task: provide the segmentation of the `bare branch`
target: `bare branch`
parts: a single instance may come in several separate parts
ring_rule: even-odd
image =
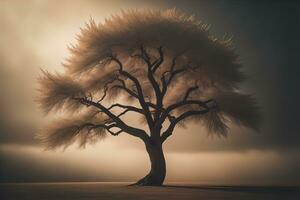
[[[208,105],[207,104],[208,102],[207,101],[193,100],[183,100],[185,101],[181,101],[177,103],[171,105],[165,109],[160,119],[160,123],[163,123],[167,116],[173,111],[174,111],[174,110],[187,105],[197,105],[201,108],[209,109]]]
[[[155,79],[154,75],[154,71],[152,69],[153,65],[151,63],[150,58],[146,50],[143,46],[140,47],[141,50],[141,54],[142,58],[146,63],[148,67],[148,71],[147,75],[150,82],[155,92],[157,101],[160,101],[161,97],[161,93],[160,88],[158,83]],[[160,51],[162,51],[161,49]]]
[[[162,49],[162,45],[161,47],[157,48],[159,54],[159,58],[155,61],[152,63],[152,69],[151,69],[153,73],[154,74],[159,67],[160,67],[164,60],[164,54]]]
[[[143,114],[143,110],[135,107],[133,106],[125,105],[118,103],[114,104],[113,104],[109,107],[106,109],[110,110],[115,107],[123,108],[124,109],[129,109],[129,110],[137,112]]]
[[[115,56],[111,55],[111,59],[117,63],[119,67],[119,71],[121,75],[123,75],[128,78],[134,83],[137,90],[138,95],[138,99],[142,108],[145,110],[145,116],[149,126],[150,131],[151,130],[153,126],[153,120],[151,114],[149,110],[149,108],[145,102],[145,100],[141,85],[137,78],[136,78],[129,73],[127,71],[123,70],[123,66],[120,60]]]
[[[168,87],[177,74],[184,72],[186,69],[184,67],[176,70],[174,70],[173,65],[173,63],[171,67],[173,69],[164,72],[161,77],[162,87],[163,85],[162,90],[162,95],[164,96],[166,94]],[[170,73],[169,78],[166,77],[168,73],[169,75]]]
[[[167,82],[167,85],[170,85],[171,82],[176,75],[180,73],[185,71],[186,70],[184,67],[173,71],[172,71],[170,76]]]
[[[104,88],[103,96],[97,101],[98,103],[102,101],[103,101],[107,94],[108,88],[109,90],[108,85],[111,84],[116,81],[121,80],[117,77],[105,83]]]
[[[120,134],[120,133],[124,131],[122,129],[116,132],[114,132],[111,130],[109,130],[115,127],[119,127],[114,123],[109,125],[101,124],[85,123],[86,124],[81,124],[83,125],[78,126],[77,132],[80,132],[82,129],[87,128],[88,128],[88,132],[89,132],[94,129],[101,128],[107,129],[105,130],[108,131],[111,135],[116,136]]]
[[[191,116],[199,115],[203,115],[211,111],[211,110],[218,109],[218,106],[215,100],[211,99],[210,99],[206,101],[192,100],[188,100],[182,101],[176,104],[174,104],[168,107],[165,111],[161,119],[166,118],[166,115],[169,118],[170,124],[166,131],[162,133],[161,140],[163,142],[171,135],[176,125],[181,121],[182,121]],[[189,105],[194,104],[199,105],[200,108],[205,108],[201,110],[190,110],[183,113],[177,117],[173,117],[173,116],[170,117],[166,114],[168,114],[173,110],[182,106]],[[210,103],[213,103],[213,105],[209,106]]]
[[[137,99],[138,100],[139,98],[135,91],[133,91],[126,87],[125,81],[121,79],[118,79],[118,81],[122,84],[120,85],[115,85],[111,87],[111,89],[116,88],[122,89],[123,90],[129,94],[131,96]]]
[[[97,108],[104,113],[115,122],[118,127],[129,134],[140,138],[143,140],[148,140],[148,136],[144,130],[132,127],[128,125],[122,120],[117,116],[111,112],[108,108],[105,107],[101,104],[90,100],[85,98],[72,98],[75,100],[79,101],[79,102],[89,106],[93,106],[96,108]]]
[[[205,109],[203,110],[191,110],[184,113],[179,116],[179,117],[171,119],[171,122],[169,126],[166,131],[163,132],[161,136],[161,142],[163,143],[172,133],[176,125],[181,121],[191,116],[196,115],[202,115],[210,111],[210,109]]]
[[[192,87],[191,87],[187,89],[186,93],[183,99],[183,101],[186,101],[188,98],[190,94],[191,93],[199,88],[197,85]]]
[[[154,104],[150,102],[146,102],[149,106],[150,107],[154,109],[154,113],[157,108],[157,105]],[[166,115],[170,122],[171,120],[172,119],[175,117],[173,116],[169,113]],[[162,109],[161,107],[162,112],[166,112],[166,109],[162,107]],[[161,122],[162,121],[158,121],[157,123]]]
[[[124,105],[117,103],[112,105],[108,108],[106,109],[110,110],[115,107],[117,107],[125,109],[124,111],[117,115],[117,117],[120,117],[130,111],[133,112],[135,112],[143,115],[144,117],[144,113],[143,109],[140,109],[133,106]]]
[[[163,97],[158,83],[155,79],[154,74],[155,71],[160,65],[163,61],[163,56],[162,47],[159,48],[160,56],[160,61],[159,61],[154,65],[151,64],[150,58],[146,50],[142,45],[141,47],[141,53],[143,60],[147,63],[148,67],[148,71],[147,76],[154,90],[156,97],[156,106],[157,104],[154,114],[154,120],[155,128],[159,128],[156,125],[156,123],[161,113],[162,104],[163,100]],[[154,131],[154,133],[157,133],[159,131]]]
[[[162,87],[162,96],[164,97],[165,93],[166,94],[168,87],[177,74],[184,72],[186,69],[183,67],[179,69],[175,70],[176,66],[177,59],[184,54],[187,50],[183,50],[177,54],[172,58],[172,62],[169,70],[166,71],[162,73],[161,77]],[[169,78],[167,78],[167,76],[169,73]]]

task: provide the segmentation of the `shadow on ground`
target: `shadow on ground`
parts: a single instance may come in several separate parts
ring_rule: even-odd
[[[300,200],[300,189],[296,187],[258,187],[236,186],[215,186],[170,184],[160,187],[154,187],[148,186],[144,187],[136,186],[128,186],[128,183],[103,183],[95,182],[91,183],[83,182],[78,182],[74,183],[29,183],[7,184],[0,184],[0,200],[66,200],[70,199],[75,200],[143,200],[158,200],[162,199],[183,200],[195,200],[199,199],[208,200],[271,200]]]
[[[182,188],[191,189],[210,190],[222,191],[231,192],[237,192],[256,193],[262,193],[281,194],[296,194],[300,195],[300,187],[292,187],[272,186],[207,186],[193,185],[189,186],[181,185],[165,185],[162,187],[173,188]]]

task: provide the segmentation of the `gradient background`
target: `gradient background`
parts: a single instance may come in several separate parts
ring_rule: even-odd
[[[183,181],[214,184],[300,185],[300,125],[299,108],[300,94],[299,90],[300,82],[299,78],[300,68],[296,55],[299,51],[300,17],[300,4],[295,1],[223,1],[219,0],[209,1],[178,1],[174,0],[156,1],[127,1],[115,0],[105,1],[16,1],[0,0],[0,7],[0,175],[0,182],[86,181],[133,181],[145,175],[149,168],[149,161],[142,142],[130,136],[109,137],[84,149],[78,149],[75,145],[65,150],[44,151],[33,135],[54,116],[43,116],[34,101],[37,94],[37,78],[41,67],[51,72],[62,71],[61,62],[68,56],[67,45],[75,41],[75,37],[79,30],[91,17],[98,21],[102,21],[107,17],[128,8],[145,8],[166,9],[175,7],[184,12],[195,15],[205,23],[211,24],[211,32],[220,37],[226,34],[232,36],[235,46],[249,78],[243,86],[244,90],[255,94],[261,108],[263,119],[261,133],[251,133],[247,130],[235,127],[227,138],[210,137],[198,124],[192,124],[186,130],[177,128],[175,133],[166,143],[165,148],[167,163],[167,181]]]

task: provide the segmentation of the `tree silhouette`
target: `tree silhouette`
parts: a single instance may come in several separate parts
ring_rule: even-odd
[[[68,114],[66,118],[59,119],[47,127],[39,134],[39,138],[48,148],[65,147],[77,141],[81,147],[90,142],[94,142],[107,134],[115,136],[126,133],[142,140],[150,157],[151,169],[147,175],[135,184],[140,185],[162,185],[166,174],[166,165],[162,145],[172,134],[176,126],[181,125],[185,127],[187,122],[194,121],[203,125],[212,133],[225,136],[228,131],[228,123],[238,123],[250,128],[257,129],[259,120],[256,104],[253,98],[249,95],[242,93],[238,86],[245,78],[241,71],[241,65],[228,39],[216,39],[209,33],[208,26],[193,18],[173,9],[165,11],[123,11],[121,15],[113,16],[100,25],[91,20],[78,36],[76,45],[69,47],[71,55],[64,64],[65,73],[51,73],[44,71],[39,79],[40,87],[39,103],[45,112],[64,110]],[[130,112],[134,113],[142,119],[146,126],[142,128],[130,125],[125,116]]]

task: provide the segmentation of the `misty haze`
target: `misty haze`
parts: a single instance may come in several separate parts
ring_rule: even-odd
[[[2,35],[0,39],[0,85],[2,93],[0,100],[0,199],[298,199],[300,195],[299,125],[297,115],[299,96],[299,86],[297,62],[294,57],[296,50],[295,40],[299,32],[297,11],[300,5],[296,2],[270,1],[261,2],[217,1],[118,1],[30,1],[4,1],[0,3],[0,19],[2,26]]]

